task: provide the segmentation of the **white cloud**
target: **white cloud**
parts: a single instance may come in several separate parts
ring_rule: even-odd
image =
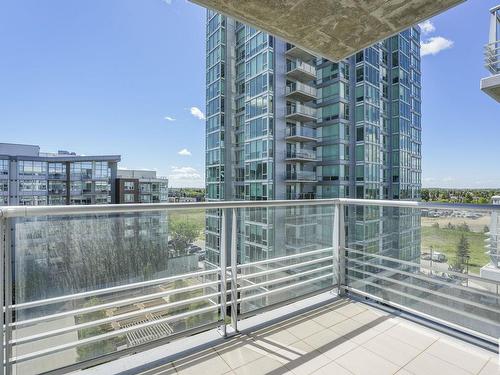
[[[419,25],[421,29],[422,34],[428,34],[434,32],[436,29],[432,22],[430,20],[426,20],[425,22],[419,23]]]
[[[164,119],[167,121],[169,121],[172,122],[177,120],[173,117],[169,116],[165,116]]]
[[[434,55],[438,53],[443,50],[451,48],[455,42],[440,36],[435,37],[431,37],[425,41],[421,42],[421,56]]]
[[[172,4],[172,0],[163,0],[164,3],[168,5],[171,5]]]
[[[190,151],[185,148],[184,148],[178,152],[179,155],[184,156],[190,156],[193,154]]]
[[[174,187],[204,187],[204,181],[202,176],[197,169],[188,166],[180,167],[173,166],[171,169],[171,172],[169,176],[169,186]]]
[[[205,120],[205,116],[203,112],[197,107],[191,107],[190,110],[191,115],[192,115],[198,119],[201,120]]]

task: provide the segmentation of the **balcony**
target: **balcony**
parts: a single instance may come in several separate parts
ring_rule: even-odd
[[[299,59],[295,59],[293,60],[287,60],[287,77],[300,81],[305,82],[309,82],[316,79],[316,69],[313,65],[306,63]]]
[[[292,82],[286,86],[286,97],[289,99],[305,102],[313,101],[317,96],[317,92],[316,88],[306,84],[299,82]]]
[[[485,67],[491,74],[491,76],[481,79],[480,84],[481,90],[490,96],[498,102],[500,102],[500,5],[498,5],[490,10],[490,29],[489,42],[485,47]]]
[[[311,171],[295,171],[297,172],[292,172],[286,173],[285,178],[286,182],[293,183],[298,183],[302,182],[304,183],[311,182],[309,183],[316,182],[317,182],[317,177],[315,172]]]
[[[301,162],[314,162],[318,160],[316,154],[316,152],[307,150],[302,150],[298,151],[288,150],[285,155],[285,159],[288,161]]]
[[[310,122],[315,121],[317,117],[317,113],[316,109],[297,103],[287,104],[286,119],[291,121],[306,122]]]
[[[394,374],[398,371],[413,374],[498,374],[498,338],[500,334],[500,282],[477,275],[478,264],[448,264],[421,257],[429,240],[450,241],[450,229],[441,224],[450,222],[453,212],[466,212],[467,236],[481,237],[484,224],[500,207],[492,205],[436,204],[402,201],[335,199],[297,201],[212,202],[142,205],[4,207],[0,209],[2,275],[5,279],[0,296],[0,303],[4,308],[0,355],[4,373],[29,375],[51,371],[61,373],[84,369],[83,374],[145,373],[154,374],[196,373],[313,374],[353,373],[358,374]],[[239,221],[263,208],[276,235],[265,257],[250,259],[244,246],[237,246],[239,240],[246,241],[237,230]],[[169,220],[194,223],[218,212],[223,216],[220,232],[222,247],[211,253],[214,243],[187,244],[177,231],[159,227]],[[290,222],[305,223],[314,235],[292,243],[294,249],[287,248],[286,225]],[[123,228],[137,228],[141,236],[126,237]],[[403,232],[422,234],[395,241]],[[456,245],[443,242],[443,248]],[[364,228],[369,219],[370,231]],[[314,215],[304,213],[313,208]],[[373,231],[374,221],[380,225]]]
[[[287,43],[286,48],[286,55],[291,58],[295,59],[299,59],[305,61],[309,61],[315,59],[316,57],[314,54],[302,48],[289,43]]]
[[[492,75],[488,77],[481,79],[481,90],[488,94],[490,96],[497,101],[500,102],[500,40],[487,44],[485,47],[485,67]]]
[[[286,137],[285,135],[287,141],[306,142],[311,142],[317,140],[317,134],[316,129],[308,127],[302,126],[287,126],[286,131]]]

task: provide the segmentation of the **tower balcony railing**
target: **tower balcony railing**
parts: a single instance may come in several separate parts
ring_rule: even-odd
[[[316,57],[314,54],[300,47],[290,43],[286,43],[286,55],[293,58],[297,58],[301,59],[305,61],[310,61],[315,59]]]
[[[496,42],[488,43],[485,47],[485,66],[493,75],[500,74],[500,40],[494,41]]]
[[[300,101],[307,102],[314,100],[317,96],[317,89],[307,84],[300,82],[290,82],[286,87],[286,94],[287,98]]]
[[[316,79],[316,67],[303,61],[299,59],[287,59],[287,77],[295,79],[300,81],[307,82],[311,81]]]
[[[293,126],[287,126],[286,131],[286,137],[288,140],[305,141],[316,141],[317,133],[316,129],[304,126],[298,125]]]
[[[306,162],[317,161],[317,156],[316,152],[311,150],[302,149],[300,150],[287,150],[285,154],[285,158],[290,161],[302,161]]]
[[[481,241],[485,224],[494,212],[500,213],[499,205],[438,204],[406,201],[343,199],[311,199],[307,200],[246,201],[74,206],[13,206],[0,208],[0,276],[1,280],[0,303],[3,309],[0,337],[0,367],[2,374],[66,373],[114,361],[189,337],[191,348],[196,346],[192,336],[209,330],[227,337],[238,333],[253,318],[267,316],[266,312],[300,301],[303,310],[308,297],[327,294],[329,301],[360,299],[447,332],[485,347],[497,347],[500,334],[500,280],[484,276],[482,271],[489,261]],[[254,233],[270,251],[261,253],[254,259],[238,241],[246,241],[239,229],[249,209],[254,215],[259,208],[264,210],[274,234]],[[205,217],[215,213],[220,215],[220,241],[187,240],[184,226],[153,219],[167,217],[174,222],[188,223],[203,233]],[[302,230],[311,230],[309,240],[287,249],[286,239],[299,237]],[[336,330],[351,339],[364,331],[359,329],[367,320],[361,320],[347,333],[345,325]],[[466,224],[452,225],[456,210],[474,215],[460,215]],[[311,323],[308,329],[319,324],[310,322],[319,312],[305,314],[302,321]],[[424,257],[430,246],[445,257]],[[121,372],[135,361],[129,359],[119,365]],[[332,334],[330,349],[339,343],[339,336]],[[307,361],[309,354],[294,353],[302,361]],[[303,215],[306,209],[314,209],[315,215]],[[200,354],[194,363],[206,360]],[[359,318],[371,319],[370,313]]]
[[[317,181],[317,177],[316,172],[310,171],[297,171],[293,172],[289,172],[285,173],[285,180],[289,182],[315,182]]]
[[[293,121],[308,122],[315,121],[317,117],[317,110],[314,108],[298,103],[287,103],[286,118]]]

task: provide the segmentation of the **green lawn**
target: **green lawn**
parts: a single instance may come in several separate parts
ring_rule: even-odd
[[[205,226],[205,210],[190,210],[186,211],[181,210],[169,212],[168,217],[169,223],[173,223],[177,221],[187,221],[191,223],[194,223],[199,230],[199,234],[197,238],[199,240],[204,240],[205,238],[204,232]]]
[[[468,232],[455,229],[448,229],[422,226],[422,252],[428,252],[432,245],[434,251],[445,253],[449,260],[453,259],[455,256],[456,248],[461,235],[464,233],[470,244],[470,251],[469,272],[479,274],[479,269],[489,262],[489,258],[485,253],[485,244],[484,240],[488,237],[483,233],[473,232]]]

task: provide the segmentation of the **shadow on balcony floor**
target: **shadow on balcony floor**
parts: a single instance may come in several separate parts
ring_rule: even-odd
[[[204,346],[187,353],[152,363],[148,366],[142,366],[142,372],[137,369],[128,369],[124,374],[139,373],[145,375],[170,374],[194,374],[198,375],[227,374],[271,375],[294,374],[368,374],[372,375],[387,374],[454,374],[499,374],[498,355],[362,303],[346,299],[340,299],[321,307],[282,321],[252,330],[245,330],[239,335],[211,347]]]

